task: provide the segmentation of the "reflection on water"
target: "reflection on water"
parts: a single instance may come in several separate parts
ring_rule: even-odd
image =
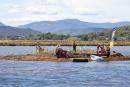
[[[17,86],[15,87],[22,86],[35,86],[33,87],[37,86],[60,87],[75,87],[73,86],[80,87],[84,87],[88,86],[97,87],[110,87],[108,86],[117,87],[129,87],[130,81],[130,70],[129,65],[130,67],[130,63],[129,61],[111,62],[94,62],[82,63],[64,62],[45,62],[27,61],[0,61],[0,86]]]
[[[0,55],[13,55],[11,54],[16,55],[17,55],[24,54],[22,55],[31,54],[36,54],[36,46],[0,46]],[[128,46],[118,46],[120,47],[115,46],[109,50],[114,51],[115,51],[120,53],[124,55],[130,55],[130,49],[129,51],[130,47]],[[97,50],[97,47],[95,46],[84,46],[83,45],[82,50],[86,50],[90,49],[93,50]],[[72,50],[72,46],[61,46],[58,48],[61,48],[65,50],[70,50],[68,49]],[[56,46],[41,46],[44,47],[48,48],[48,51],[53,51],[55,47]],[[81,47],[82,46],[77,46],[76,50],[77,49],[78,50],[79,49],[80,51]]]

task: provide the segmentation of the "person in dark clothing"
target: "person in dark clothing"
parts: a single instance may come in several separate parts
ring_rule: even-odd
[[[108,45],[107,44],[105,51],[106,49],[106,56],[109,57],[110,55],[110,49]]]
[[[76,44],[75,40],[72,44],[73,50],[75,53],[76,51]]]

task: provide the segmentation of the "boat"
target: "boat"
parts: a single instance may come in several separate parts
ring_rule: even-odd
[[[90,55],[91,59],[98,62],[102,62],[103,60],[103,58],[98,56],[92,55]]]
[[[88,59],[84,58],[70,58],[72,62],[88,62]]]

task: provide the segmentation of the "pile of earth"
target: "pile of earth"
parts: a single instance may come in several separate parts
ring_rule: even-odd
[[[54,52],[52,51],[44,52],[43,50],[43,52],[31,55],[30,54],[24,55],[14,55],[0,56],[0,60],[8,60],[23,61],[47,61],[58,62],[62,62],[71,61],[70,58],[85,58],[89,60],[87,61],[92,61],[90,57],[91,53],[92,54],[96,55],[96,51],[92,50],[87,50],[83,51],[79,51],[75,53],[67,53],[66,57],[64,58],[58,58],[54,56]],[[109,58],[104,58],[104,61],[126,61],[130,60],[130,55],[123,55],[120,53],[116,52],[112,51],[114,52],[110,52],[110,54]]]

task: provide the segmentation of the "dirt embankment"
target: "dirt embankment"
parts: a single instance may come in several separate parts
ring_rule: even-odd
[[[87,51],[83,52],[71,53],[67,53],[67,58],[58,58],[53,55],[55,53],[52,51],[48,51],[50,52],[42,52],[37,54],[29,55],[30,54],[24,55],[14,55],[0,56],[0,60],[8,60],[23,61],[47,61],[60,62],[64,62],[71,61],[70,58],[86,58],[89,60],[87,61],[92,61],[90,57],[91,54],[97,54],[93,51],[94,52]],[[123,55],[119,53],[115,52],[111,52],[109,58],[104,58],[104,61],[126,61],[130,60],[130,55]]]
[[[50,61],[59,62],[66,61],[70,61],[70,58],[61,58],[63,59],[55,57],[54,57],[53,53],[55,52],[50,52],[52,51],[48,52],[42,52],[37,54],[29,55],[30,54],[24,55],[10,55],[4,56],[0,56],[0,60],[9,60],[22,61]]]

